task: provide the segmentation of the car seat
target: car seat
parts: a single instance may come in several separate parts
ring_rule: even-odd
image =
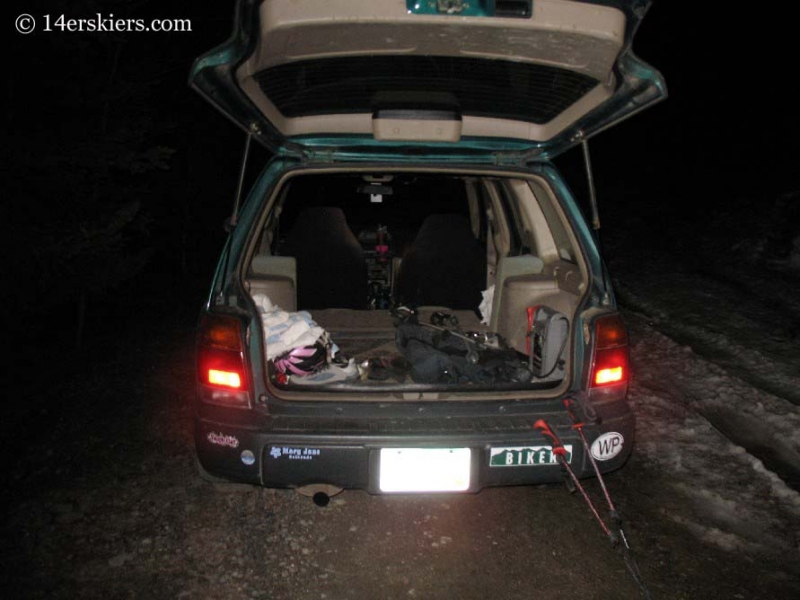
[[[282,250],[282,254],[295,257],[297,266],[298,309],[344,308],[363,309],[367,308],[367,265],[360,244],[348,226],[343,211],[336,207],[315,207],[305,209],[299,214]]]
[[[454,309],[476,310],[482,298],[481,292],[486,286],[486,260],[485,251],[474,237],[467,217],[456,214],[430,215],[424,222],[415,240],[402,259],[397,281],[397,298],[400,303],[412,306],[442,306]]]

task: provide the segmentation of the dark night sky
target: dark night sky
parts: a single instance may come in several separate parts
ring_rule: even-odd
[[[153,218],[147,233],[164,256],[175,256],[177,241],[202,248],[193,267],[205,279],[224,237],[220,225],[232,202],[243,136],[187,87],[186,81],[193,58],[227,38],[232,28],[233,0],[189,4],[172,0],[130,2],[102,0],[73,2],[57,1],[12,3],[12,15],[27,13],[35,17],[40,29],[26,36],[7,30],[11,59],[6,72],[6,136],[4,167],[6,218],[22,236],[33,222],[70,220],[73,193],[90,214],[105,194],[111,203],[115,185],[136,184],[140,199]],[[710,4],[701,8],[662,0],[652,7],[633,46],[638,55],[664,72],[670,94],[668,100],[595,139],[591,144],[597,187],[604,214],[616,218],[615,227],[623,227],[628,212],[651,211],[678,224],[707,218],[722,206],[745,202],[771,202],[777,194],[798,189],[796,162],[798,119],[794,96],[788,91],[793,55],[786,50],[793,38],[787,18],[774,13],[753,16],[729,7],[726,14]],[[104,141],[126,143],[140,150],[162,146],[174,150],[168,169],[134,175],[110,170],[102,188],[90,177],[72,179],[76,156],[107,157],[109,150],[95,145]],[[42,32],[43,15],[81,17],[98,13],[139,18],[187,18],[192,20],[192,33],[142,33],[115,34]],[[574,150],[560,162],[569,173],[577,155]],[[160,269],[174,268],[162,261]]]

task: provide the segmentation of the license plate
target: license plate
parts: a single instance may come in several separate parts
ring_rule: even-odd
[[[379,477],[379,487],[382,492],[449,492],[466,491],[470,484],[471,460],[471,450],[467,448],[382,448],[380,452]]]
[[[522,446],[520,447],[496,447],[490,449],[490,454],[489,467],[545,466],[546,465],[558,465],[557,455],[553,454],[551,446]],[[567,463],[571,463],[572,453],[572,445],[565,443],[564,448],[566,452],[566,457]]]

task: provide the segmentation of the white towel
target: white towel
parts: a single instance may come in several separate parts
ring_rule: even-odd
[[[479,311],[481,312],[482,318],[481,323],[488,325],[491,317],[493,300],[495,285],[493,284],[486,290],[482,291],[482,300],[479,306]]]
[[[259,310],[264,331],[265,347],[268,360],[275,358],[294,348],[313,345],[325,334],[325,330],[316,324],[308,311],[302,311],[289,313],[272,304],[268,297],[262,294],[254,294],[253,299]]]

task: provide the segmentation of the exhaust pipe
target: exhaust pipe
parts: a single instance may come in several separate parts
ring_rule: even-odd
[[[330,502],[330,498],[342,492],[343,488],[334,485],[318,483],[319,484],[310,484],[296,488],[296,491],[301,495],[311,498],[315,505],[319,507],[326,507]]]

